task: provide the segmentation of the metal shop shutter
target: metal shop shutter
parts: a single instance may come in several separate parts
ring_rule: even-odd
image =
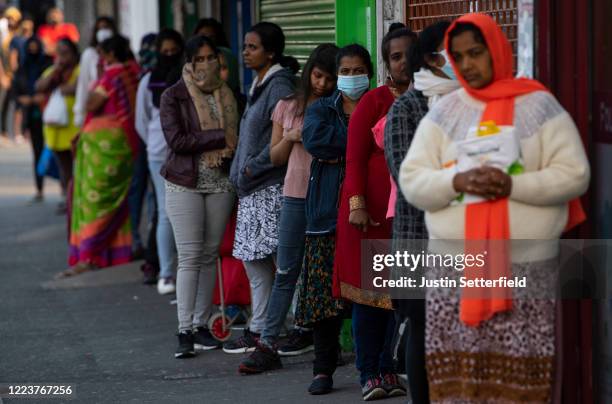
[[[444,19],[451,20],[455,19],[464,14],[474,12],[483,12],[492,16],[502,28],[512,45],[515,56],[515,67],[518,39],[518,0],[406,0],[406,20],[413,31],[420,31],[430,24]]]
[[[312,50],[321,43],[329,42],[336,43],[335,22],[335,0],[308,0],[304,1],[286,0],[260,0],[258,21],[266,21],[276,23],[283,29],[286,39],[285,54],[296,57],[303,68]]]

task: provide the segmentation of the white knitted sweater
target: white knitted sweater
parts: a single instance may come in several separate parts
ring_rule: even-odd
[[[568,202],[584,193],[588,186],[590,175],[589,164],[577,129],[572,119],[552,95],[546,92],[536,92],[515,99],[514,125],[519,136],[525,168],[525,173],[513,177],[509,206],[510,233],[512,239],[558,239],[567,223]],[[450,205],[451,201],[458,196],[452,185],[455,170],[443,168],[445,163],[456,159],[455,141],[464,139],[470,127],[477,126],[483,114],[485,104],[473,98],[465,90],[461,89],[448,95],[435,105],[420,123],[409,151],[400,168],[399,186],[407,201],[413,205],[426,211],[425,220],[431,239],[464,239],[465,205]]]

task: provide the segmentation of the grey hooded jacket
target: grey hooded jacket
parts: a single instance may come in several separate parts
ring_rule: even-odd
[[[283,69],[273,74],[260,85],[256,87],[253,93],[248,100],[247,106],[240,123],[240,132],[237,149],[233,160],[230,172],[230,180],[234,186],[239,197],[243,197],[269,186],[282,183],[286,172],[286,166],[278,167],[273,166],[270,160],[270,145],[272,130],[271,116],[278,101],[294,93],[295,89],[295,77],[289,69]]]

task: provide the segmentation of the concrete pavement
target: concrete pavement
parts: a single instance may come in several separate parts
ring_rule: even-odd
[[[66,268],[67,245],[64,217],[55,215],[55,207],[59,199],[59,186],[48,181],[45,203],[29,206],[27,202],[34,192],[31,170],[30,148],[26,145],[12,148],[0,148],[0,323],[0,384],[17,383],[62,383],[76,386],[73,399],[57,398],[54,402],[115,403],[119,402],[246,403],[291,402],[353,403],[362,402],[356,371],[352,362],[338,370],[334,377],[336,392],[320,397],[309,396],[306,390],[311,378],[311,354],[283,361],[286,368],[276,372],[255,376],[239,376],[236,370],[243,355],[227,355],[220,351],[209,351],[188,360],[175,360],[173,355],[176,344],[176,306],[169,305],[170,297],[160,297],[154,288],[142,285],[136,264],[84,275],[79,279],[51,282],[53,274]],[[32,401],[2,398],[4,403]],[[390,403],[405,402],[404,398],[385,400]]]

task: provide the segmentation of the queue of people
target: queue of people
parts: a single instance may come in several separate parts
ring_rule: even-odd
[[[452,22],[436,22],[417,34],[402,24],[392,24],[379,49],[389,76],[383,86],[370,90],[374,69],[370,54],[362,45],[319,44],[303,66],[285,53],[285,36],[279,25],[263,21],[251,27],[244,37],[242,60],[255,77],[245,97],[240,92],[237,58],[228,47],[220,22],[203,18],[189,39],[169,28],[149,36],[137,62],[128,40],[119,34],[112,18],[97,19],[88,48],[80,55],[73,32],[53,10],[50,27],[24,40],[14,77],[17,100],[38,162],[44,145],[53,152],[59,167],[65,203],[57,208],[67,213],[70,268],[58,274],[58,279],[132,261],[145,249],[145,277],[163,295],[177,293],[177,359],[190,358],[202,351],[220,349],[229,354],[246,354],[237,370],[243,374],[256,374],[281,369],[281,357],[314,351],[313,376],[307,389],[313,395],[331,394],[340,357],[340,331],[345,320],[351,318],[359,383],[364,401],[411,394],[413,402],[550,402],[557,399],[558,346],[554,300],[472,300],[430,289],[423,300],[401,300],[362,285],[361,254],[364,240],[393,239],[393,248],[400,249],[406,240],[438,239],[493,240],[555,238],[585,218],[577,198],[587,189],[589,164],[572,119],[538,81],[512,78],[512,48],[498,25],[488,16],[472,13]],[[242,261],[250,288],[251,316],[241,336],[222,344],[209,329],[222,241],[233,231],[232,256]],[[525,170],[515,175],[485,165],[463,173],[457,170],[457,143],[484,120],[516,128]],[[149,240],[140,241],[139,223],[148,178],[154,195]],[[555,267],[555,258],[544,255],[533,261],[509,264],[510,271]],[[484,198],[479,204],[455,203],[463,193]],[[399,359],[407,384],[398,375],[397,347],[406,357]],[[42,178],[35,173],[37,199],[42,199]],[[397,339],[399,330],[408,323],[410,331],[406,339]],[[280,338],[293,306],[287,339]]]

